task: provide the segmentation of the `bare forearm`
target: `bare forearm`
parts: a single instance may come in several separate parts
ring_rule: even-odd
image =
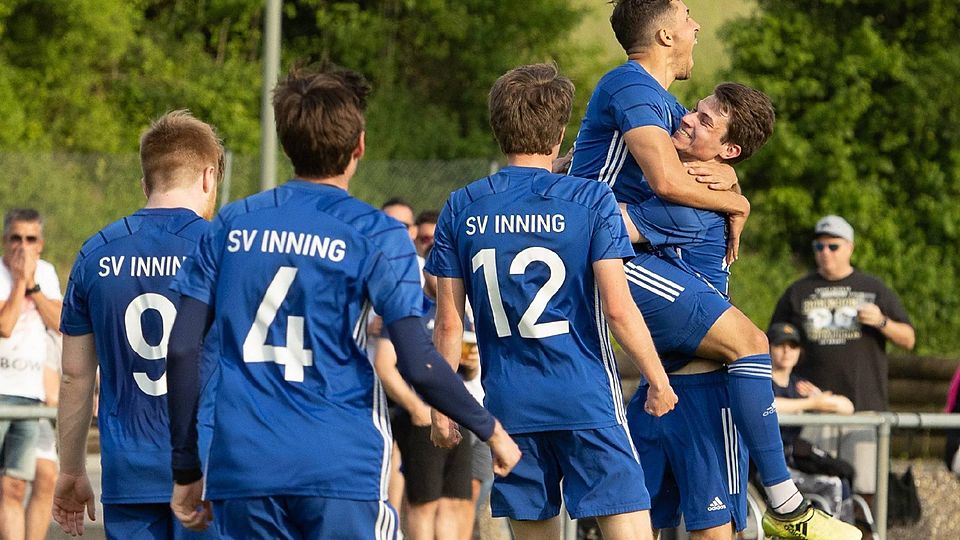
[[[635,316],[613,317],[608,317],[608,323],[613,334],[617,341],[628,355],[641,374],[647,379],[651,386],[658,387],[668,386],[669,382],[661,361],[657,353],[648,330],[639,311],[634,306]]]
[[[462,323],[451,322],[443,323],[438,318],[435,323],[435,327],[433,337],[434,344],[437,350],[451,366],[454,371],[459,370],[460,356],[462,347],[463,331]]]
[[[26,289],[25,282],[21,280],[14,282],[12,289],[8,298],[0,307],[0,337],[6,338],[11,336],[21,312],[24,299],[24,293]]]
[[[85,471],[86,450],[87,438],[92,417],[95,380],[95,372],[72,375],[64,372],[60,387],[58,417],[59,446],[62,471],[69,474],[79,474]]]
[[[886,325],[880,329],[886,338],[899,347],[909,350],[913,349],[915,345],[915,330],[910,324],[895,321],[888,319]]]
[[[47,329],[53,330],[59,333],[59,327],[62,310],[62,301],[48,298],[41,293],[31,295],[39,313]]]

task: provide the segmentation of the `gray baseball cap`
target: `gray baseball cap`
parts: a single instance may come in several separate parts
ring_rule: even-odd
[[[822,218],[816,223],[815,230],[815,236],[824,235],[845,239],[852,243],[854,240],[854,228],[843,218],[836,215],[829,215]]]

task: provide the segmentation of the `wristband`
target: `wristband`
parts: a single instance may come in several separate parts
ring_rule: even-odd
[[[38,283],[33,286],[34,287],[28,288],[24,291],[25,296],[29,296],[40,292],[41,290],[39,283]]]
[[[889,317],[885,316],[884,316],[882,321],[880,323],[877,328],[879,329],[883,329],[887,324],[889,320]]]

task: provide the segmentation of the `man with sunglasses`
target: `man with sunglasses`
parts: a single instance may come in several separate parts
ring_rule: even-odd
[[[43,379],[47,350],[47,329],[57,330],[62,305],[59,281],[53,266],[39,258],[44,247],[42,216],[35,209],[12,209],[4,217],[2,264],[0,268],[0,405],[40,405],[45,399]],[[2,498],[0,509],[0,538],[23,538],[25,533],[24,497],[27,483],[34,480],[36,465],[36,440],[40,426],[36,419],[0,420],[0,491]]]
[[[904,349],[913,349],[915,342],[915,333],[903,304],[896,294],[878,278],[861,272],[850,264],[854,246],[854,229],[843,217],[828,214],[816,223],[812,244],[817,270],[790,285],[779,300],[770,323],[789,322],[801,330],[805,353],[796,369],[797,374],[824,390],[850,397],[857,411],[885,411],[888,406],[888,362],[885,345],[889,341]],[[858,493],[870,496],[876,491],[876,472],[875,433],[871,430],[844,430],[843,438],[839,443],[840,457],[853,463],[857,472],[854,488]],[[819,441],[825,447],[837,447],[837,441]]]

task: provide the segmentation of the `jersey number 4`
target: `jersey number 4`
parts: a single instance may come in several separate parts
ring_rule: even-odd
[[[539,339],[569,333],[569,322],[565,320],[537,323],[550,301],[560,289],[566,277],[566,269],[563,261],[557,253],[544,247],[530,247],[519,252],[510,264],[509,271],[511,275],[523,275],[530,264],[534,262],[545,263],[550,272],[549,277],[539,290],[521,317],[517,327],[520,335],[525,338]],[[510,326],[503,303],[497,270],[496,250],[492,248],[479,250],[472,258],[472,271],[476,272],[482,268],[489,301],[493,314],[495,328],[499,337],[507,337],[513,335]]]
[[[263,299],[258,307],[253,323],[243,343],[243,360],[247,363],[270,362],[285,366],[283,379],[293,382],[304,382],[304,367],[313,365],[312,350],[304,348],[304,317],[296,316],[287,316],[286,346],[267,345],[268,328],[274,323],[280,307],[286,297],[298,271],[296,267],[280,267],[268,287]]]

